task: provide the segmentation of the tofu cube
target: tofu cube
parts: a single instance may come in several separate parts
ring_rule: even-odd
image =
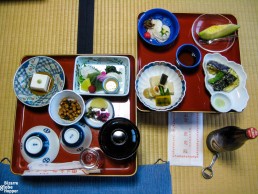
[[[34,73],[31,81],[30,86],[30,87],[32,90],[46,92],[48,91],[50,82],[50,77],[48,75],[40,74],[35,73],[35,75]]]

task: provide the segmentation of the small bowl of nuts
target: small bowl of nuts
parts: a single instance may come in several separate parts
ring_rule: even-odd
[[[48,109],[50,117],[58,124],[64,126],[68,126],[77,123],[82,117],[85,111],[85,104],[83,99],[80,95],[76,93],[71,90],[64,90],[62,91],[57,93],[51,98]]]

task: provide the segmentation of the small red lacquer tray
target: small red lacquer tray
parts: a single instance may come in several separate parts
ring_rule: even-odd
[[[56,124],[50,117],[48,113],[48,106],[41,108],[33,108],[26,106],[19,101],[17,101],[16,119],[14,132],[13,147],[11,169],[13,173],[21,175],[26,170],[28,170],[27,166],[28,164],[23,158],[20,151],[20,147],[21,139],[27,130],[35,126],[42,125],[49,127],[54,130],[59,137],[61,131],[63,127]],[[115,113],[115,117],[122,117],[126,118],[130,120],[136,124],[136,112],[135,87],[135,60],[133,56],[127,55],[122,55],[129,58],[130,62],[130,88],[128,96],[118,97],[112,97],[114,96],[104,97],[112,102],[114,107]],[[90,174],[90,176],[130,176],[136,173],[137,169],[137,159],[136,154],[128,160],[120,161],[114,160],[107,157],[104,158],[104,165],[102,170],[100,174]],[[75,59],[77,55],[52,55],[48,56],[54,59],[62,66],[65,73],[65,85],[64,89],[72,89],[73,85],[73,75],[74,69]],[[53,162],[58,163],[76,161],[78,161],[80,156],[79,154],[71,154],[67,152],[60,146],[59,152],[56,158]],[[90,147],[99,147],[98,138],[99,130],[91,128],[93,138]],[[22,63],[28,59],[35,56],[25,56],[20,63]],[[86,100],[94,96],[82,96]]]
[[[196,45],[192,37],[191,30],[192,26],[194,22],[201,14],[195,14],[175,13],[175,15],[179,21],[180,29],[179,35],[174,43],[168,48],[164,49],[154,48],[146,44],[141,38],[138,33],[137,42],[137,54],[138,71],[146,65],[151,62],[156,61],[166,61],[172,64],[176,65],[176,51],[179,46],[187,43]],[[186,81],[186,92],[185,96],[183,100],[173,111],[184,112],[215,112],[211,105],[210,100],[210,93],[206,90],[204,80],[204,73],[201,64],[196,71],[190,72],[182,71]],[[240,54],[238,38],[237,37],[233,45],[230,49],[226,51],[221,53],[224,56],[229,60],[240,64]],[[143,105],[137,97],[137,108],[142,111],[152,111]],[[236,18],[232,15],[224,14],[232,23],[236,24],[237,22]],[[208,52],[200,48],[201,53],[203,58]],[[201,62],[202,65],[202,59]]]

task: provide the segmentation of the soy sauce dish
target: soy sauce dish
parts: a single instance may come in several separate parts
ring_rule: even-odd
[[[214,93],[211,97],[211,104],[216,111],[217,109],[217,111],[222,113],[229,112],[232,108],[232,104],[231,100],[226,94],[219,92],[218,93]]]

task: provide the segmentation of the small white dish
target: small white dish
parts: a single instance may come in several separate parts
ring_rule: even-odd
[[[232,106],[232,110],[239,112],[243,111],[243,110],[247,105],[248,99],[249,101],[249,96],[246,88],[246,84],[247,76],[244,70],[242,65],[238,64],[233,61],[230,61],[225,57],[218,53],[209,54],[211,53],[204,55],[203,64],[203,69],[205,74],[205,78],[204,80],[206,89],[208,90],[211,95],[211,96],[220,91],[214,91],[212,85],[208,83],[209,79],[214,77],[214,75],[210,74],[209,73],[207,69],[207,63],[210,61],[216,61],[231,68],[236,72],[239,77],[239,85],[231,91],[229,92],[222,92],[231,99]]]
[[[119,92],[119,82],[116,78],[112,77],[107,77],[103,82],[103,86],[102,86],[106,94],[107,93],[112,94],[112,93],[115,94]]]
[[[232,107],[231,99],[225,94],[220,92],[216,92],[218,93],[214,93],[211,97],[211,104],[216,111],[220,112],[225,113],[230,111]]]
[[[80,122],[77,122],[77,123],[67,127],[64,127],[60,135],[60,142],[63,149],[68,152],[72,154],[77,154],[81,152],[83,150],[89,147],[92,141],[92,134],[90,128],[86,125]]]
[[[54,121],[58,124],[64,126],[68,126],[76,123],[82,118],[85,111],[85,104],[83,98],[78,94],[71,90],[63,90],[63,91],[56,93],[51,99],[49,105],[49,109],[48,107],[49,114],[53,121]],[[72,121],[64,119],[61,118],[59,114],[60,102],[65,98],[66,98],[69,100],[76,100],[79,104],[81,108],[81,112],[79,116],[78,116]]]
[[[46,163],[52,162],[56,157],[58,155],[60,144],[59,146],[59,141],[58,137],[54,131],[48,127],[44,126],[35,126],[27,131],[23,136],[21,140],[21,153],[26,162],[31,163],[29,162],[34,162],[36,161]]]
[[[85,113],[83,117],[87,125],[91,126],[89,127],[97,128],[97,129],[102,127],[105,122],[98,120],[94,118],[88,118],[86,115],[89,110],[90,106],[91,108],[91,103],[93,99],[97,99],[95,98],[93,98],[91,99],[87,101],[86,100],[85,107]],[[108,116],[107,121],[113,118],[114,118],[115,114],[113,105],[112,104],[109,100],[103,98],[101,99],[105,100],[108,105],[106,110],[104,111],[108,113],[109,113],[109,118]],[[98,97],[96,98],[100,98],[102,97]]]
[[[175,108],[180,104],[183,99],[185,95],[186,89],[186,83],[184,77],[182,73],[176,66],[171,64],[171,63],[163,61],[156,61],[148,64],[143,67],[138,73],[136,77],[135,86],[136,93],[140,101],[147,107],[153,110],[158,111],[166,111],[171,110]],[[155,101],[155,99],[147,99],[143,94],[145,89],[150,87],[150,77],[161,75],[164,74],[168,75],[167,81],[173,83],[174,87],[174,93],[171,98],[172,98],[172,102],[170,105],[166,106],[156,106]]]
[[[130,84],[130,61],[128,57],[124,56],[110,56],[106,55],[100,56],[96,55],[92,55],[90,56],[80,56],[76,57],[75,61],[74,72],[73,87],[73,91],[81,95],[94,96],[126,96],[129,94]],[[101,81],[97,84],[100,89],[93,93],[88,92],[90,91],[85,91],[81,89],[81,83],[86,79],[85,76],[87,75],[82,75],[82,69],[87,67],[87,71],[98,73],[107,72],[106,69],[107,66],[112,66],[116,68],[120,73],[119,74],[112,72],[111,74],[109,73],[106,75],[116,78],[119,82],[119,90],[115,93],[106,93],[103,88],[102,85]]]

